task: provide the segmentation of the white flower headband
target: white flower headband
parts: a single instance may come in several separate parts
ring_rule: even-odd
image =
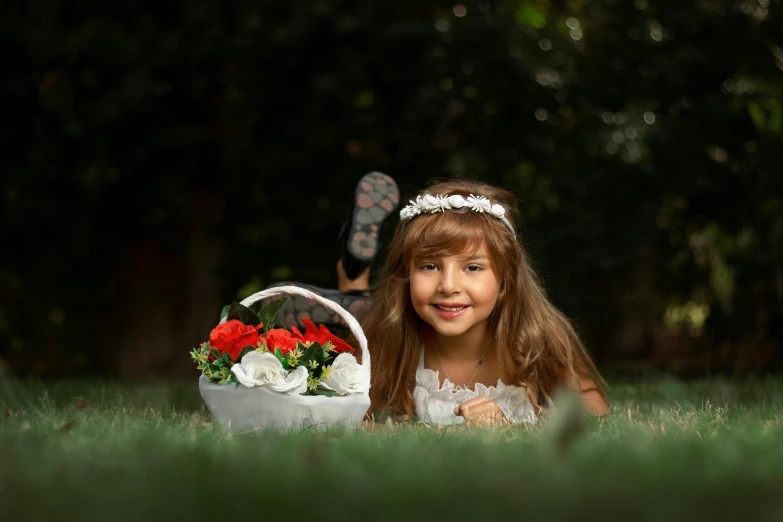
[[[465,209],[480,213],[487,213],[501,221],[515,234],[514,228],[505,216],[506,209],[498,203],[492,204],[487,197],[471,195],[466,198],[460,195],[452,195],[448,196],[426,194],[417,196],[415,200],[411,200],[408,205],[400,211],[400,217],[401,221],[408,221],[420,214],[442,212],[446,210],[452,210]]]

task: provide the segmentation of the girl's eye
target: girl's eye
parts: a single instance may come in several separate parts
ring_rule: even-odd
[[[470,272],[477,272],[483,270],[483,267],[479,265],[469,265],[465,268]]]
[[[433,270],[437,269],[436,265],[432,263],[426,263],[421,266],[421,269],[427,271]]]

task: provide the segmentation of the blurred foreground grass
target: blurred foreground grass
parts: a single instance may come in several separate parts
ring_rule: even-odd
[[[308,431],[284,435],[275,433],[229,434],[211,420],[194,383],[0,382],[0,520],[233,520],[304,519],[324,521],[354,519],[389,520],[491,519],[512,517],[521,520],[655,520],[698,519],[783,520],[783,378],[742,380],[703,380],[686,384],[672,380],[633,384],[615,383],[612,388],[613,412],[603,420],[591,419],[583,436],[564,455],[553,451],[546,420],[540,426],[487,429],[434,429],[415,425],[380,431]]]

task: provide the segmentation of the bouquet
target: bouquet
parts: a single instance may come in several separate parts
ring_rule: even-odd
[[[353,347],[333,334],[322,324],[317,327],[308,319],[304,319],[305,331],[301,332],[298,328],[272,328],[278,321],[278,312],[286,299],[279,299],[257,309],[254,305],[246,306],[235,301],[221,310],[220,323],[210,333],[209,340],[191,351],[191,356],[198,368],[210,383],[226,385],[235,383],[248,388],[266,387],[274,391],[290,395],[320,395],[328,397],[366,392],[369,388],[369,373],[356,360]]]

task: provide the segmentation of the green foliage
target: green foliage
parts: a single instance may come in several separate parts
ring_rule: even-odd
[[[197,365],[197,369],[208,378],[209,382],[221,384],[229,384],[238,382],[231,369],[233,363],[226,352],[220,353],[215,347],[211,347],[208,343],[203,343],[197,348],[192,350],[190,353],[192,359]],[[255,347],[245,347],[236,360],[240,360],[243,355]]]
[[[250,346],[246,346],[241,350],[236,359],[237,361],[241,361],[244,356],[248,353],[257,349],[257,347]]]
[[[529,26],[536,29],[541,29],[545,27],[547,22],[545,10],[545,6],[548,5],[548,2],[538,2],[536,6],[534,2],[520,2],[515,14],[516,21],[521,24]]]
[[[281,363],[283,368],[287,371],[290,369],[289,361],[290,359],[290,353],[286,353],[284,357],[282,352],[279,348],[275,348],[273,352],[272,352],[277,358]]]
[[[313,395],[320,395],[329,397],[333,397],[336,396],[336,392],[333,390],[326,389],[320,388],[316,388],[310,393]]]
[[[326,377],[326,372],[330,371],[331,361],[332,357],[325,347],[316,342],[312,342],[309,347],[299,342],[294,350],[287,352],[284,356],[279,348],[275,348],[274,353],[286,371],[292,371],[301,366],[307,368],[308,372],[308,381],[307,390],[303,395],[323,395],[331,397],[336,395],[332,390],[328,390],[321,387],[321,379]]]
[[[299,365],[307,367],[309,369],[315,369],[318,373],[313,377],[319,377],[326,362],[325,353],[322,346],[318,342],[314,342],[304,350],[304,354],[299,358]]]
[[[352,4],[338,2],[240,1],[227,6],[212,0],[171,10],[157,4],[73,5],[51,0],[10,6],[0,18],[0,39],[14,59],[4,70],[0,99],[4,109],[0,138],[7,151],[0,188],[4,244],[26,246],[7,249],[0,265],[0,354],[19,373],[97,372],[119,366],[116,339],[145,328],[151,302],[165,315],[193,297],[189,270],[216,255],[203,238],[218,238],[222,257],[205,273],[219,281],[223,297],[188,305],[194,317],[210,315],[250,281],[267,284],[281,277],[331,287],[340,247],[334,237],[348,210],[357,178],[368,169],[386,170],[408,195],[430,178],[449,175],[477,177],[512,190],[520,200],[520,231],[555,303],[574,319],[590,350],[607,361],[628,353],[644,357],[664,318],[685,306],[706,311],[703,323],[682,325],[717,361],[722,344],[738,355],[747,342],[783,342],[783,304],[780,268],[783,264],[783,198],[780,181],[783,92],[780,30],[783,16],[778,0],[748,9],[747,2],[551,2],[544,0],[464,3],[465,13],[438,2]],[[164,368],[182,346],[192,346],[191,331],[172,344]],[[43,241],[29,239],[55,224],[58,230]],[[43,349],[47,356],[33,363],[28,355]]]
[[[263,306],[257,313],[258,321],[263,324],[263,329],[264,333],[268,332],[278,321],[279,311],[287,298],[273,301]]]
[[[233,302],[229,307],[227,315],[227,320],[238,320],[243,324],[251,326],[257,326],[259,318],[254,311],[238,302]]]

